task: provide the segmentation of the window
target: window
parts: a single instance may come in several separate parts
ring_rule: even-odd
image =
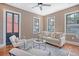
[[[54,32],[55,26],[55,22],[54,17],[50,17],[49,19],[48,17],[48,27],[47,28],[48,32]]]
[[[7,16],[6,14],[7,18],[7,33],[12,33],[12,13],[7,12]]]
[[[33,20],[33,33],[38,33],[39,31],[39,18],[34,17]]]
[[[74,12],[76,13],[67,14],[66,17],[66,33],[72,33],[78,35],[79,35],[79,12]]]
[[[6,24],[6,28],[5,26],[6,30],[6,43],[7,45],[12,43],[10,41],[9,38],[10,36],[15,35],[16,37],[20,37],[19,34],[20,34],[19,29],[19,27],[20,15],[19,13],[10,11],[6,11],[5,13],[6,17],[5,16],[6,20],[5,18]]]
[[[19,32],[19,15],[18,14],[14,14],[14,32]]]
[[[6,12],[7,24],[6,22],[7,26],[7,33],[14,33],[15,31],[15,33],[19,32],[19,14],[10,12]]]

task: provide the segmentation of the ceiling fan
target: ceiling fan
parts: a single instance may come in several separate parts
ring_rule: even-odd
[[[38,4],[32,7],[33,8],[39,7],[42,12],[43,6],[51,6],[51,4],[47,4],[39,3]]]

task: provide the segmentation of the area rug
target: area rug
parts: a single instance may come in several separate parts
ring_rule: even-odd
[[[65,50],[67,49],[57,47],[46,43],[45,42],[46,48],[44,46],[40,46],[40,49],[45,50],[47,50],[51,52],[50,56],[78,56],[78,54],[70,52],[70,50]],[[32,48],[33,45],[33,40],[31,38],[28,43],[27,42],[26,47],[31,46]],[[34,46],[36,47],[33,47],[34,48],[39,49],[38,46]]]

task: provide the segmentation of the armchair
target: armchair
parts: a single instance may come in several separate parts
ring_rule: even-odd
[[[24,40],[22,40],[18,38],[14,35],[10,37],[9,38],[14,48],[15,47],[19,47],[24,45]]]

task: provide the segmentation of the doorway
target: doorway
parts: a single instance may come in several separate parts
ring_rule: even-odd
[[[11,43],[9,39],[10,36],[15,35],[15,36],[20,38],[20,32],[21,34],[20,30],[21,26],[20,27],[21,23],[20,22],[21,14],[16,12],[10,11],[5,11],[5,24],[6,22],[5,27],[5,40],[6,38],[5,42],[6,40],[6,45],[10,45]]]

